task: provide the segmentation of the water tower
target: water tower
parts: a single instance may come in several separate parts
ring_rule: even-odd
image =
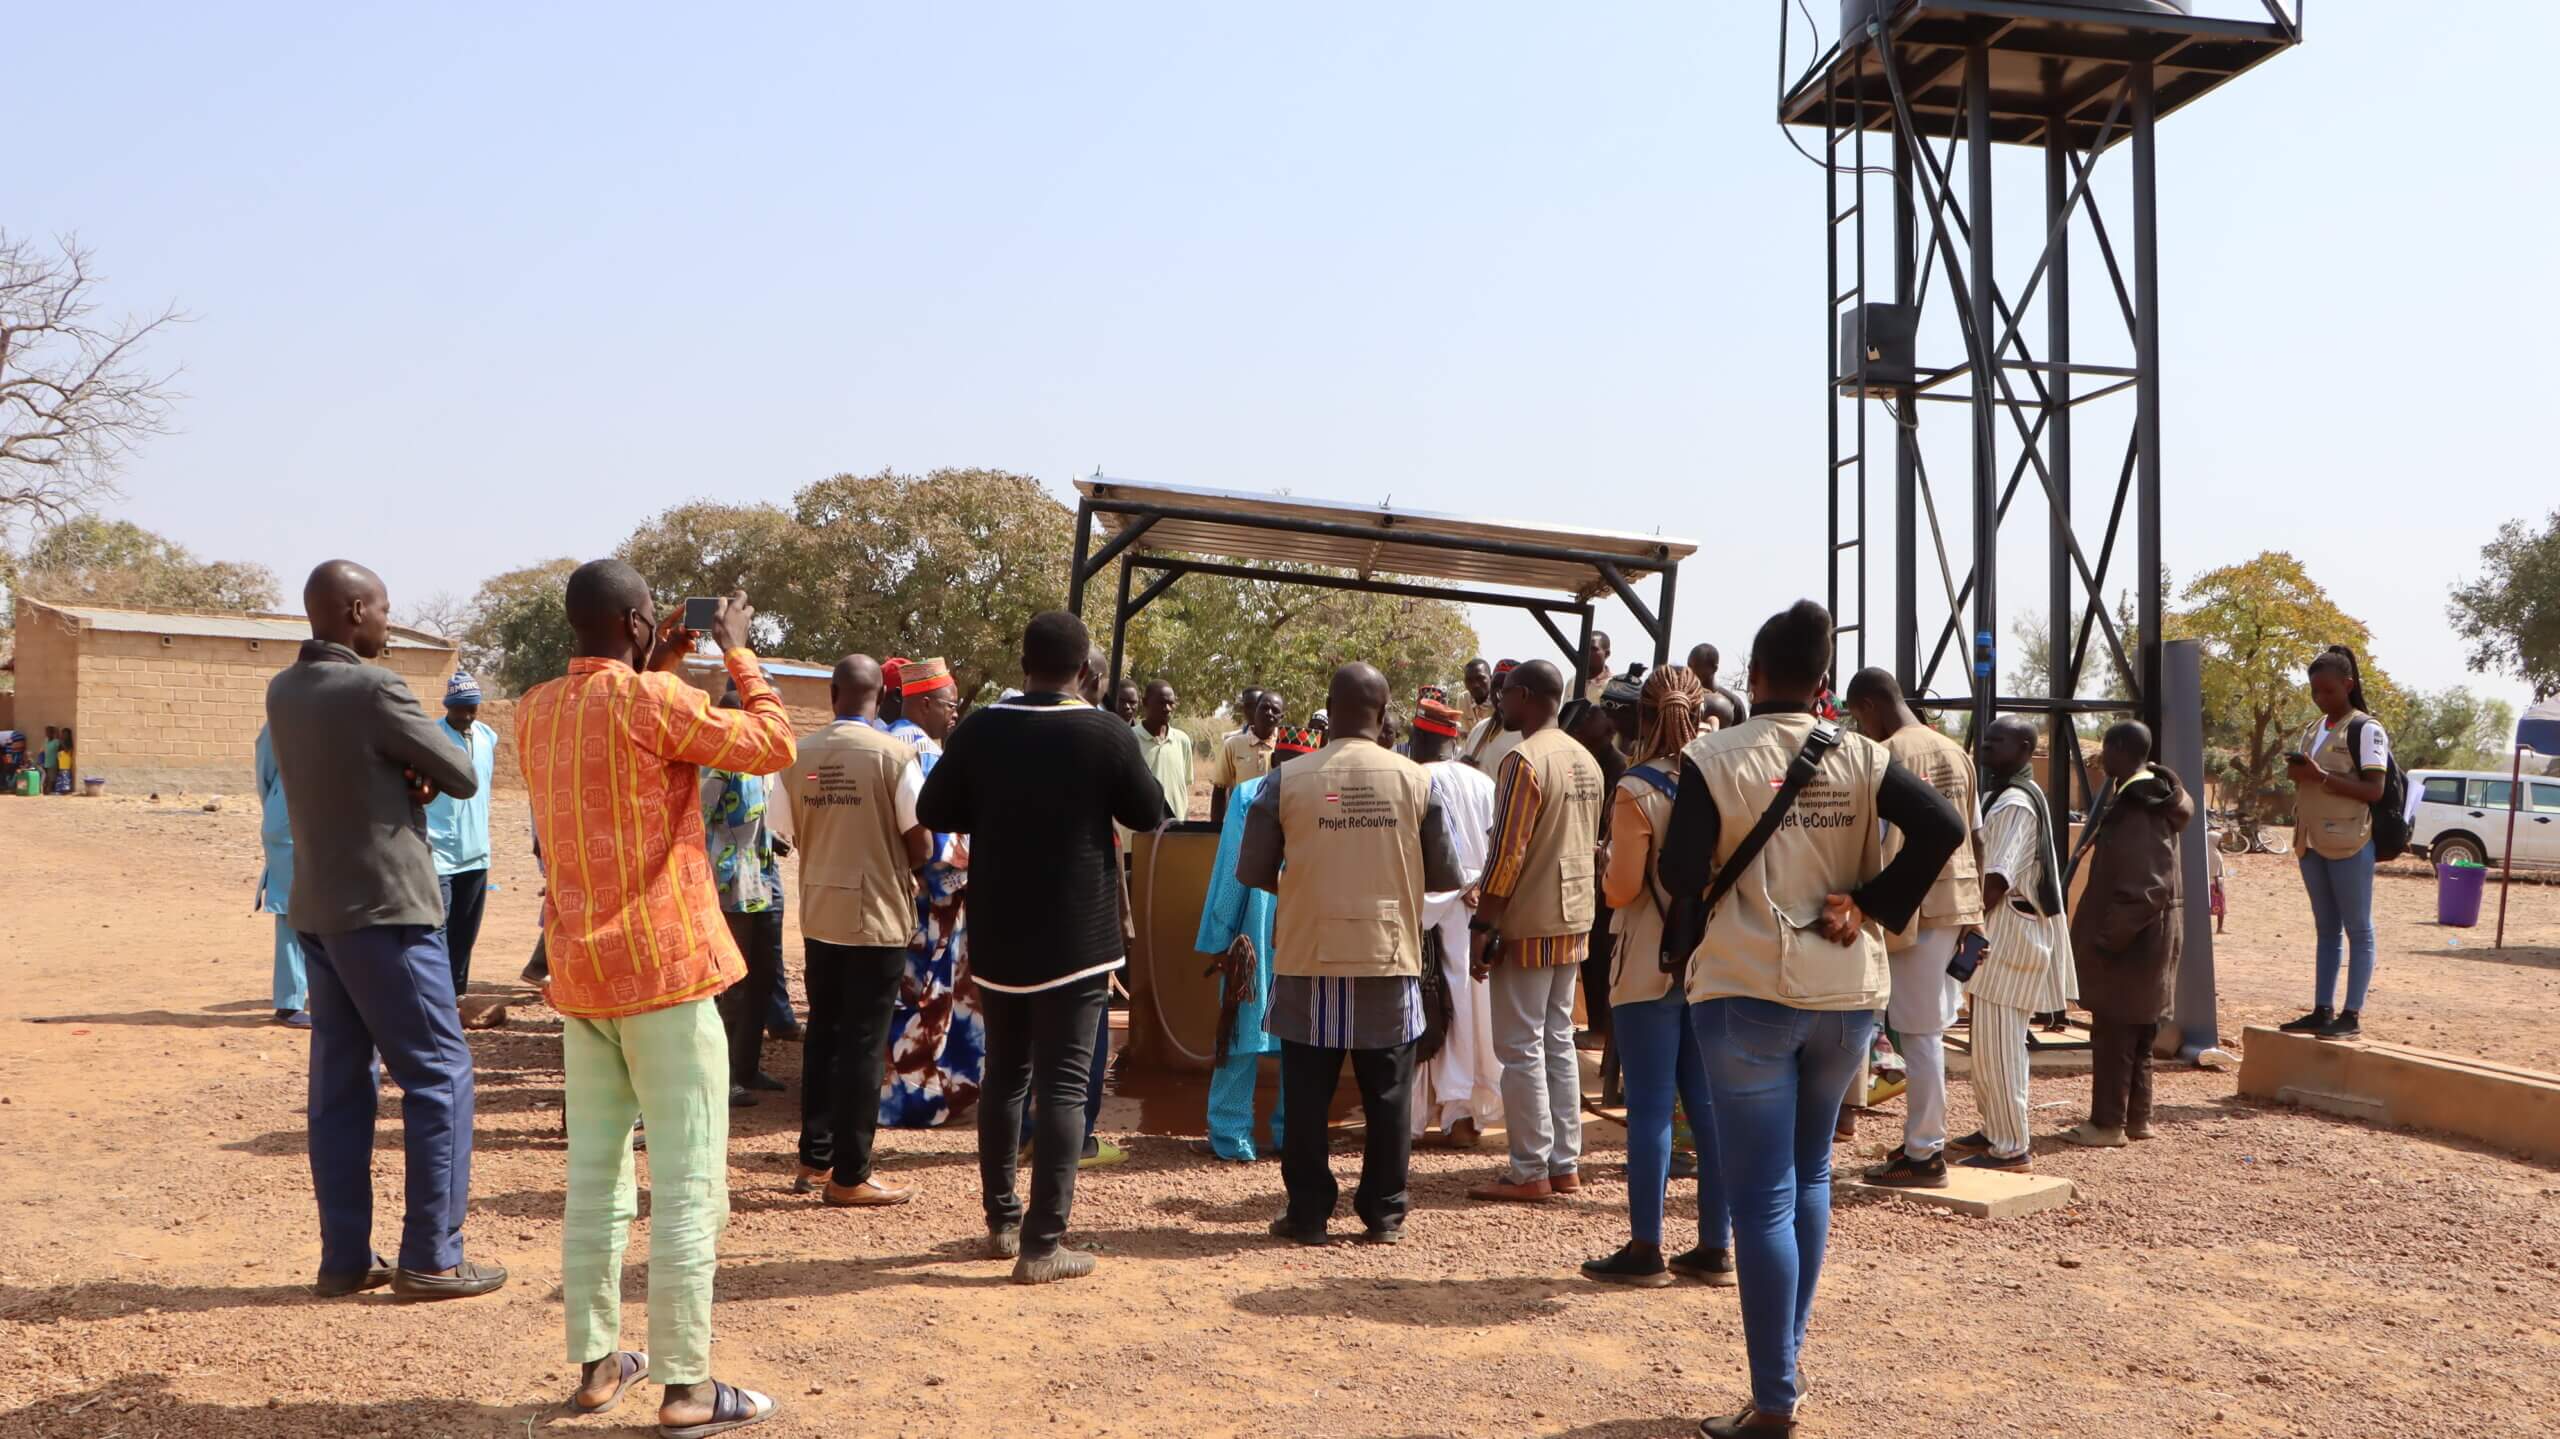
[[[1842,630],[1841,671],[1867,663],[1870,467],[1889,462],[1892,487],[1893,669],[1916,703],[1971,712],[1977,733],[2003,711],[2043,716],[2054,740],[2048,786],[2059,811],[2089,792],[2072,736],[2075,717],[2096,712],[2137,712],[2173,746],[2195,725],[2192,691],[2165,729],[2161,582],[2162,421],[2156,124],[2302,40],[2302,0],[2218,0],[2254,12],[2249,19],[2196,15],[2187,0],[1843,0],[1839,40],[1790,83],[1782,40],[1780,122],[1820,133],[1826,182],[1831,607]],[[2043,615],[2047,629],[2045,694],[2002,694],[2003,622],[1999,542],[2004,520],[2043,528],[2049,559],[2041,591],[2008,613]],[[2121,155],[2132,212],[2118,228],[2101,214],[2091,182]],[[2041,216],[2041,244],[2000,252],[1994,215],[2022,204]],[[2096,336],[2073,333],[2074,284],[2095,284],[2108,319]],[[2009,189],[1993,183],[2002,146],[2040,153],[2041,193],[2032,192],[2033,162],[2012,157]],[[1948,529],[1968,524],[1969,572],[1950,563]],[[1890,227],[1890,256],[1870,268],[1870,225]],[[2133,595],[2135,633],[2119,625],[2108,596]],[[2075,467],[2082,454],[2099,485],[2075,497]],[[1781,0],[1782,17],[1812,23],[1803,0]],[[2112,698],[2080,700],[2083,678]]]

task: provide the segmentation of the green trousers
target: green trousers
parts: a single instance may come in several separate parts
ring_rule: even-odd
[[[710,1380],[711,1316],[717,1244],[728,1217],[726,1154],[729,1123],[727,1042],[714,1002],[707,998],[621,1019],[565,1018],[563,1036],[568,1138],[568,1174],[563,1237],[563,1289],[568,1357],[574,1365],[596,1361],[620,1347],[623,1257],[638,1205],[630,1136],[635,1118],[645,1118],[652,1203],[647,1286],[648,1338],[652,1378],[665,1385]]]

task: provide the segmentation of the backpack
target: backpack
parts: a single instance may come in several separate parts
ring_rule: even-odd
[[[2407,780],[2395,754],[2386,754],[2386,771],[2381,796],[2370,805],[2372,839],[2377,863],[2399,859],[2407,852],[2411,837],[2411,826],[2407,816]],[[2348,736],[2350,763],[2359,752],[2361,728],[2372,721],[2360,717],[2350,724]]]

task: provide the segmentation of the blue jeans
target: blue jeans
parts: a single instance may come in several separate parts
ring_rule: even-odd
[[[1735,1258],[1754,1408],[1774,1416],[1792,1415],[1799,1395],[1797,1363],[1827,1242],[1834,1132],[1846,1090],[1866,1054],[1876,1020],[1873,1011],[1816,1012],[1751,998],[1724,998],[1697,1003],[1691,1013],[1706,1068],[1723,1187],[1735,1230]]]
[[[2329,1007],[2337,987],[2342,928],[2349,962],[2345,1011],[2362,1011],[2375,963],[2375,933],[2372,910],[2376,858],[2370,842],[2354,856],[2334,861],[2311,851],[2300,855],[2300,867],[2313,910],[2317,942],[2315,1007]]]
[[[322,1230],[321,1274],[359,1274],[371,1267],[372,1176],[377,1108],[376,1051],[402,1090],[406,1212],[398,1256],[399,1266],[424,1273],[451,1268],[462,1258],[461,1230],[468,1202],[475,1103],[473,1059],[462,1032],[449,961],[438,929],[425,926],[375,926],[327,936],[302,933],[309,983],[310,1039],[307,1141]]]
[[[1611,1012],[1628,1110],[1628,1188],[1631,1235],[1638,1242],[1660,1246],[1672,1144],[1674,1098],[1686,1106],[1698,1154],[1698,1245],[1710,1249],[1728,1249],[1729,1215],[1724,1195],[1709,1086],[1702,1053],[1684,996],[1674,992],[1655,1000],[1613,1006]]]

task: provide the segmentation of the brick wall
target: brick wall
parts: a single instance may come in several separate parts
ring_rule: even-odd
[[[15,613],[15,727],[28,730],[40,739],[46,726],[83,725],[77,706],[80,646],[76,629],[51,610],[39,610],[21,601]],[[77,736],[84,751],[86,736]]]
[[[104,776],[119,793],[177,786],[201,791],[246,790],[253,782],[254,743],[264,719],[265,690],[271,677],[296,659],[298,643],[199,636],[171,636],[90,630],[81,644],[78,691],[80,772]],[[440,712],[444,681],[455,660],[450,652],[392,648],[378,661],[403,676],[431,714]]]

